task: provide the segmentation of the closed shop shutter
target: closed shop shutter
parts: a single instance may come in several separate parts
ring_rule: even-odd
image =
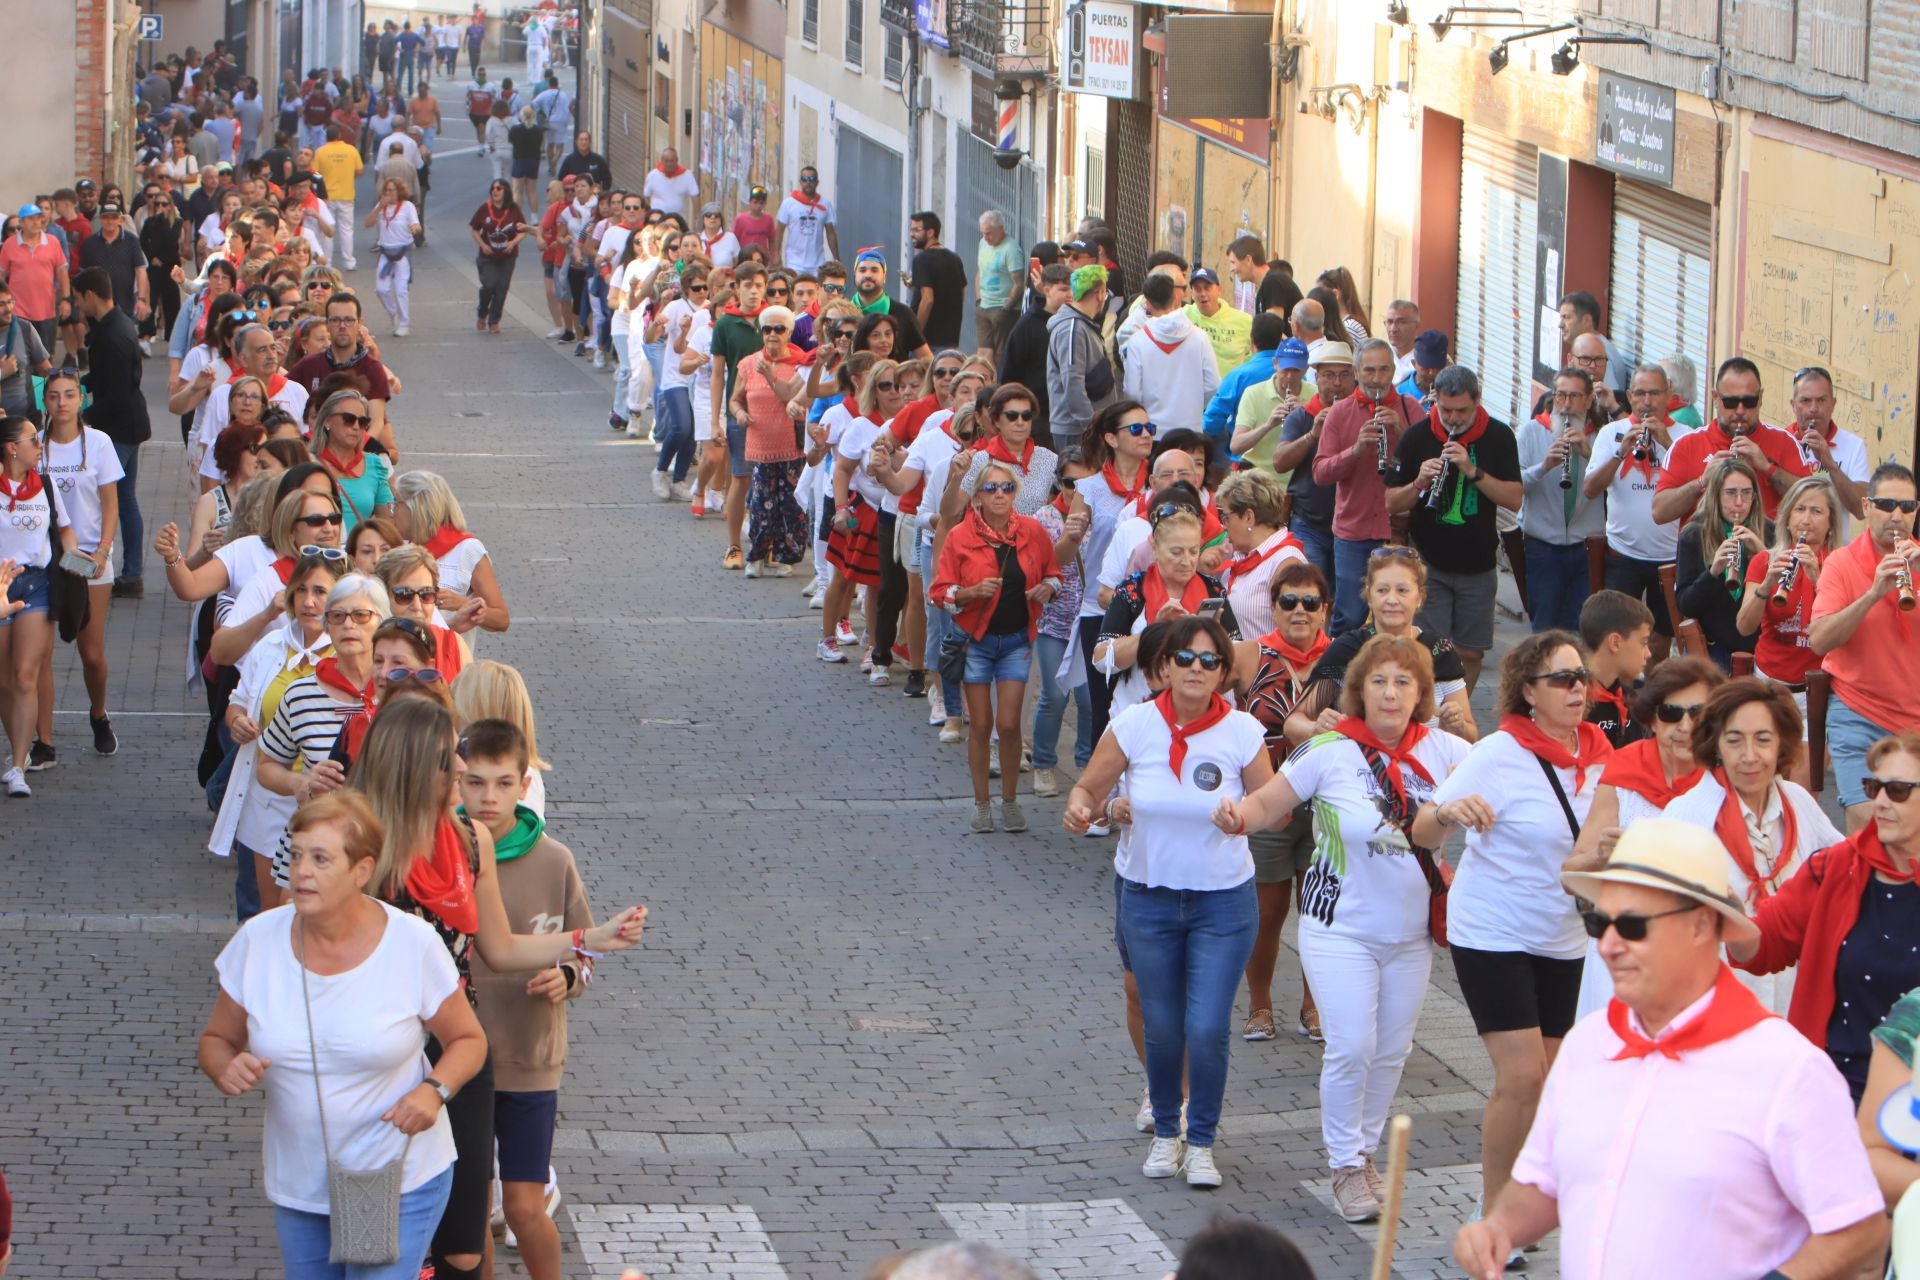
[[[612,74],[607,79],[608,109],[605,151],[616,186],[638,188],[653,163],[650,144],[651,118],[643,85],[620,74]]]
[[[1534,340],[1533,271],[1536,255],[1538,160],[1535,148],[1468,125],[1463,134],[1459,283],[1455,358],[1481,378],[1484,408],[1496,419],[1513,425],[1529,417]]]
[[[1002,170],[993,158],[993,147],[973,134],[967,123],[956,121],[953,126],[954,145],[958,151],[959,180],[952,223],[945,232],[946,242],[962,255],[969,282],[962,319],[962,346],[973,349],[973,286],[977,269],[978,219],[989,208],[1002,212],[1010,239],[1023,249],[1039,240],[1040,198],[1038,167],[1024,157],[1014,170]]]
[[[908,260],[903,255],[906,231],[903,198],[904,161],[900,153],[841,122],[836,135],[836,163],[833,208],[837,241],[843,262],[851,269],[853,256],[861,248],[878,245],[887,258],[891,294],[905,302],[908,292],[902,283]]]
[[[1620,180],[1615,184],[1608,333],[1624,358],[1635,363],[1662,360],[1681,353],[1690,359],[1699,375],[1696,408],[1711,380],[1710,348],[1712,229],[1710,206],[1635,182]]]
[[[1115,231],[1127,285],[1137,290],[1145,275],[1145,259],[1153,240],[1153,141],[1154,113],[1151,103],[1110,98],[1107,102],[1108,138],[1107,182],[1112,192],[1105,212]]]

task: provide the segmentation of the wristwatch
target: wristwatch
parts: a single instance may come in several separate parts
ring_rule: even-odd
[[[424,1079],[422,1083],[432,1088],[439,1096],[444,1106],[450,1104],[453,1097],[453,1091],[436,1078],[429,1076]]]

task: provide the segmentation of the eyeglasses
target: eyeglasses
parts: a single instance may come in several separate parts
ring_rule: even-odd
[[[1566,691],[1585,685],[1589,680],[1589,672],[1584,668],[1575,668],[1554,671],[1527,678],[1529,682],[1544,682],[1557,689]]]
[[[1890,514],[1897,511],[1903,514],[1913,514],[1920,505],[1920,500],[1874,497],[1867,499],[1868,503],[1881,512]]]
[[[1138,422],[1125,424],[1125,430],[1131,435],[1136,437],[1144,435],[1150,437],[1154,436],[1157,432],[1157,425],[1151,422]]]
[[[432,605],[437,601],[438,589],[433,587],[391,587],[388,592],[395,604],[407,604],[417,600],[427,605]]]
[[[1862,787],[1869,800],[1877,799],[1883,791],[1895,804],[1903,804],[1907,802],[1920,782],[1901,780],[1887,780],[1870,776],[1862,779]]]
[[[1722,407],[1737,409],[1750,409],[1757,408],[1761,402],[1761,395],[1738,395],[1734,396],[1720,395],[1719,399]]]
[[[1320,595],[1303,595],[1291,593],[1283,593],[1275,599],[1274,603],[1281,612],[1292,612],[1298,609],[1313,612],[1319,610],[1324,602]]]
[[[1596,910],[1583,911],[1581,915],[1587,934],[1596,940],[1602,938],[1611,926],[1622,940],[1630,943],[1645,941],[1651,921],[1659,918],[1689,913],[1701,909],[1703,904],[1691,903],[1688,905],[1650,914],[1624,913],[1618,916],[1610,916]]]
[[[1691,716],[1697,721],[1704,707],[1703,703],[1686,704],[1662,703],[1655,708],[1656,717],[1661,722],[1667,724],[1677,724]]]
[[[1225,660],[1221,654],[1214,652],[1199,652],[1189,649],[1179,649],[1168,655],[1171,661],[1177,666],[1183,669],[1191,669],[1197,662],[1204,671],[1211,672],[1218,670],[1223,664]]]
[[[423,684],[437,684],[445,678],[440,671],[433,668],[424,668],[416,670],[397,667],[386,672],[384,678],[390,684],[413,680]]]
[[[1003,410],[999,416],[1002,422],[1031,422],[1035,420],[1036,415],[1034,411],[1030,410],[1023,411]]]
[[[1018,488],[1017,483],[1009,481],[1001,482],[986,482],[979,485],[977,491],[981,493],[996,494],[1002,493],[1011,494],[1017,492]]]
[[[343,424],[354,426],[364,429],[370,427],[373,421],[371,416],[342,411],[333,415],[334,419]]]
[[[881,381],[873,384],[876,391],[884,392],[892,392],[896,390],[898,384],[893,381]]]
[[[760,327],[760,332],[764,334],[786,334],[789,330],[789,326],[781,324],[767,324]],[[891,384],[885,384],[885,389],[891,389]]]
[[[337,512],[297,517],[296,523],[312,528],[317,528],[330,525],[338,526],[343,524],[343,515]],[[340,556],[345,559],[343,551]]]
[[[844,283],[837,284],[829,283],[822,283],[820,286],[822,292],[830,296],[843,296],[845,292],[845,287]]]
[[[353,325],[358,323],[358,317],[353,315],[348,315],[344,316],[327,316],[325,322],[330,325]]]
[[[365,625],[373,621],[378,615],[376,610],[364,608],[360,609],[329,609],[324,615],[326,622],[333,625],[341,625],[350,621],[356,625]]]
[[[1603,365],[1608,363],[1609,357],[1603,354],[1591,355],[1577,355],[1573,357],[1575,363],[1583,366],[1592,364]]]

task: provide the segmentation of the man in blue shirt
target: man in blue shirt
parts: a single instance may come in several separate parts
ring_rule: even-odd
[[[1450,364],[1448,337],[1437,329],[1427,329],[1415,338],[1413,349],[1413,373],[1399,383],[1395,390],[1400,394],[1418,400],[1430,410],[1432,406],[1432,386],[1439,372]]]
[[[1273,378],[1275,351],[1287,335],[1286,321],[1279,315],[1263,312],[1253,317],[1250,335],[1254,355],[1224,375],[1204,414],[1203,429],[1206,435],[1223,443],[1229,440],[1233,432],[1240,401],[1247,388]]]

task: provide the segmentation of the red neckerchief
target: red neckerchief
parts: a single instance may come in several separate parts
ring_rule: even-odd
[[[1911,867],[1905,870],[1897,869],[1886,851],[1877,833],[1877,825],[1871,820],[1849,840],[1860,857],[1875,871],[1893,882],[1914,882],[1916,878],[1916,867]]]
[[[796,188],[789,194],[791,198],[807,206],[818,209],[825,209],[825,201],[815,196],[809,196]]]
[[[1644,459],[1635,459],[1630,452],[1620,459],[1621,470],[1629,474],[1637,468],[1643,472],[1649,482],[1654,481],[1654,470],[1653,449],[1650,443],[1647,450],[1648,456]],[[1659,421],[1662,426],[1670,428],[1674,425],[1670,414],[1672,407],[1671,403],[1666,411],[1659,416]]]
[[[1158,565],[1148,566],[1142,575],[1143,616],[1149,625],[1156,619],[1160,611],[1171,599]],[[1197,572],[1188,582],[1182,593],[1180,604],[1189,614],[1193,613],[1201,602],[1208,598],[1206,584]]]
[[[1583,721],[1576,729],[1576,749],[1569,751],[1564,745],[1545,734],[1530,717],[1510,714],[1503,717],[1499,727],[1528,751],[1555,767],[1573,769],[1576,780],[1576,793],[1584,787],[1586,773],[1589,768],[1605,765],[1612,753],[1611,745],[1598,725]]]
[[[1428,769],[1412,756],[1412,751],[1430,733],[1426,725],[1410,722],[1397,745],[1390,746],[1379,739],[1360,717],[1346,716],[1333,728],[1335,732],[1386,757],[1389,763],[1403,765],[1432,786],[1435,782]],[[1388,768],[1386,777],[1400,799],[1403,811],[1411,811],[1400,772]]]
[[[986,444],[984,452],[990,458],[1018,466],[1022,476],[1027,474],[1030,462],[1037,447],[1037,442],[1030,436],[1021,455],[1017,459],[997,434]]]
[[[1875,550],[1870,533],[1864,531],[1844,548],[1832,554],[1829,560],[1845,555],[1851,556],[1857,564],[1858,570],[1870,583],[1882,556]],[[1890,592],[1872,607],[1889,609],[1904,644],[1912,645],[1914,638],[1906,613],[1898,608],[1897,592]]]
[[[1610,703],[1615,707],[1618,718],[1616,722],[1623,730],[1630,724],[1630,714],[1622,692],[1615,688],[1608,688],[1597,681],[1589,680],[1589,698]]]
[[[1142,463],[1136,471],[1135,478],[1131,486],[1122,485],[1113,462],[1110,460],[1102,466],[1101,476],[1112,493],[1124,500],[1137,501],[1144,492],[1147,478],[1147,467]]]
[[[1666,414],[1670,415],[1675,411],[1686,406],[1686,402],[1676,395],[1671,394],[1665,410]]]
[[[284,586],[290,584],[291,576],[297,562],[294,556],[280,556],[270,566],[279,578]]]
[[[490,199],[481,206],[481,213],[485,221],[485,226],[482,233],[483,238],[492,238],[511,224],[519,221],[518,209],[511,203],[499,208],[499,216],[496,216],[494,203]]]
[[[405,879],[406,892],[413,900],[457,932],[470,936],[477,934],[479,925],[474,883],[468,863],[465,836],[451,819],[443,817],[437,826],[430,855],[413,859]]]
[[[270,406],[273,397],[279,394],[287,384],[288,379],[277,369],[268,379],[264,380],[267,388],[267,398]],[[228,385],[231,386],[243,377],[251,376],[242,371],[234,373],[228,380]]]
[[[1323,630],[1316,630],[1313,639],[1304,650],[1296,647],[1285,638],[1277,626],[1273,631],[1259,639],[1258,644],[1282,656],[1299,678],[1304,679],[1330,644],[1332,638]]]
[[[31,501],[41,493],[43,484],[40,472],[35,469],[29,469],[17,486],[5,476],[4,470],[0,470],[0,493],[4,493],[9,499],[8,510],[12,512],[20,501]]]
[[[350,694],[361,701],[363,707],[367,705],[374,685],[371,675],[364,685],[355,685],[339,670],[336,658],[330,655],[320,659],[314,666],[314,677],[319,683]]]
[[[1291,546],[1297,548],[1301,545],[1287,531],[1282,531],[1277,542],[1264,552],[1258,550],[1236,557],[1230,561],[1223,576],[1223,585],[1230,588],[1234,579],[1251,573],[1266,561]]]
[[[1823,431],[1823,436],[1829,447],[1836,442],[1838,430],[1837,425],[1830,419],[1825,425]]]
[[[1785,793],[1780,795],[1784,836],[1776,851],[1772,873],[1764,877],[1760,874],[1739,797],[1728,781],[1722,768],[1714,768],[1711,775],[1723,789],[1723,799],[1715,818],[1714,829],[1729,854],[1748,880],[1747,899],[1751,907],[1774,895],[1787,875],[1798,839],[1797,821],[1794,809]]]
[[[1218,693],[1210,695],[1207,711],[1183,726],[1177,723],[1172,692],[1169,688],[1153,700],[1170,732],[1169,767],[1177,782],[1181,778],[1188,740],[1221,722],[1233,708]]]
[[[1181,347],[1183,341],[1176,341],[1172,343],[1163,342],[1153,335],[1150,330],[1144,328],[1140,331],[1145,333],[1151,342],[1165,354],[1172,355]]]
[[[1320,394],[1317,392],[1302,408],[1311,419],[1317,417],[1326,407]]]
[[[1624,1043],[1612,1060],[1619,1061],[1651,1056],[1654,1052],[1677,1062],[1683,1054],[1729,1040],[1773,1016],[1741,982],[1725,963],[1721,964],[1708,1007],[1682,1029],[1658,1040],[1650,1039],[1632,1027],[1626,1006],[1617,998],[1610,1000],[1607,1012],[1608,1026]]]
[[[1660,759],[1658,745],[1654,739],[1646,738],[1617,749],[1601,773],[1600,782],[1634,792],[1656,807],[1662,809],[1697,784],[1704,774],[1704,768],[1697,766],[1687,773],[1668,781]]]
[[[1018,531],[1014,518],[1010,516],[1006,530],[1002,532],[994,530],[977,508],[970,511],[980,535],[987,544],[1016,548],[1018,543]]]
[[[706,256],[711,257],[713,246],[730,233],[724,228],[720,234],[710,239],[703,232],[700,236]]]
[[[365,465],[365,451],[363,447],[355,451],[349,461],[343,461],[331,453],[330,447],[321,452],[320,461],[343,476],[349,478],[359,478],[363,473]]]
[[[676,164],[670,169],[662,162],[656,164],[655,168],[666,178],[670,180],[687,171],[685,166]]]
[[[1430,430],[1434,436],[1443,446],[1450,441],[1468,447],[1475,443],[1485,431],[1491,419],[1483,406],[1477,406],[1474,418],[1470,426],[1457,436],[1450,435],[1440,420],[1437,412],[1430,414],[1427,421]]]
[[[469,533],[455,528],[449,524],[441,527],[424,545],[426,550],[438,560],[442,558],[456,546],[472,538]]]
[[[764,308],[764,304],[750,312],[740,309],[737,304],[729,303],[723,309],[723,314],[730,315],[750,320],[755,319]]]

